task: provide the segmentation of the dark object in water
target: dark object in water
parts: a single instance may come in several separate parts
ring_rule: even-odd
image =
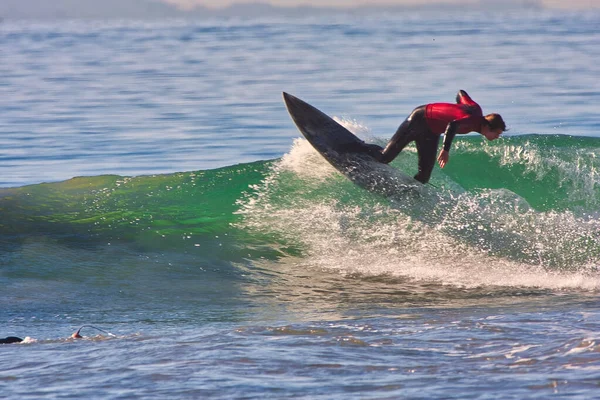
[[[0,339],[0,344],[4,344],[19,343],[23,341],[24,340],[18,337],[10,336],[9,337],[3,338]]]

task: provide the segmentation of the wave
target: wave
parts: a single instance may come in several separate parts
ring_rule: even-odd
[[[600,143],[598,139],[532,135],[510,138],[494,143],[483,142],[478,138],[462,139],[453,149],[450,167],[435,172],[433,183],[439,188],[431,194],[403,195],[384,198],[357,188],[334,170],[302,138],[296,141],[291,151],[273,166],[273,171],[241,207],[245,227],[261,232],[276,232],[288,241],[301,243],[303,257],[296,261],[301,268],[305,266],[337,270],[345,274],[388,275],[469,287],[489,285],[597,289],[600,285],[597,269],[600,258],[600,222],[597,211],[597,175],[595,171]],[[393,164],[406,172],[416,171],[416,151],[409,147]]]
[[[527,200],[530,205],[540,211],[554,211],[570,210],[582,213],[595,213],[598,208],[600,199],[600,138],[578,137],[559,135],[525,135],[516,136],[493,142],[484,142],[479,138],[459,141],[453,152],[452,168],[447,173],[449,178],[454,180],[467,190],[504,188],[512,191]]]
[[[597,289],[600,285],[597,270],[600,258],[600,217],[598,213],[598,174],[599,138],[530,135],[509,137],[492,143],[471,136],[456,141],[447,169],[435,171],[432,182],[438,188],[429,194],[405,194],[385,197],[361,189],[340,175],[303,139],[297,139],[289,153],[280,159],[237,165],[214,170],[134,177],[106,176],[75,178],[67,181],[0,190],[0,243],[6,250],[40,237],[71,246],[125,244],[141,251],[189,252],[218,262],[260,264],[265,260],[294,263],[303,267],[328,269],[347,274],[397,276],[469,287],[491,285]],[[409,146],[392,165],[409,173],[416,170],[416,151]],[[343,122],[356,132],[356,127],[347,121]]]

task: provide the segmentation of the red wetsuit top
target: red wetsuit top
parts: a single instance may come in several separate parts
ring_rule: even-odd
[[[444,141],[443,146],[444,150],[449,151],[453,139],[456,134],[465,134],[471,132],[481,132],[481,127],[485,120],[480,106],[470,98],[466,91],[460,90],[457,95],[456,100],[457,104],[447,103],[435,103],[427,104],[425,115],[427,124],[432,133],[436,134],[440,134],[444,133]]]

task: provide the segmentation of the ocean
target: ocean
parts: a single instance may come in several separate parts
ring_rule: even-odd
[[[600,382],[600,121],[597,114],[600,101],[600,14],[530,10],[519,12],[440,14],[411,12],[386,14],[158,21],[3,21],[0,30],[0,337],[19,336],[24,342],[0,345],[0,397],[12,399],[68,398],[361,399],[597,399]],[[467,91],[488,112],[500,112],[511,129],[499,140],[490,143],[477,134],[456,137],[446,169],[435,168],[428,190],[381,195],[359,188],[331,167],[300,135],[285,109],[280,93],[289,92],[321,109],[366,141],[383,145],[414,107],[430,102],[453,101],[459,88]],[[391,165],[409,175],[416,173],[417,154],[412,144]]]

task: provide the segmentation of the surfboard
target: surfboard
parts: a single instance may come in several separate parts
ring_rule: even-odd
[[[288,111],[297,128],[313,147],[335,168],[354,183],[370,191],[388,196],[411,189],[416,189],[424,187],[421,183],[397,169],[379,162],[365,151],[366,144],[352,133],[327,115],[313,106],[294,96],[284,92],[283,97]]]

